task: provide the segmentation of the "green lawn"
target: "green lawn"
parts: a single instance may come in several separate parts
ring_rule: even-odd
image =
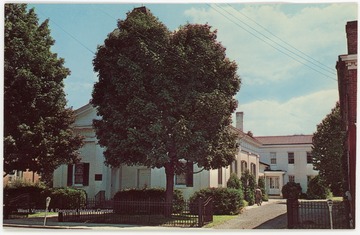
[[[28,217],[30,218],[43,217],[45,216],[45,212],[38,212],[40,213],[29,214]],[[56,215],[57,217],[58,213],[56,212],[49,212],[46,214],[47,216],[48,217]]]
[[[239,215],[213,215],[213,222],[208,224],[203,227],[206,228],[210,228],[217,225],[221,224],[229,220],[233,219]]]
[[[336,201],[343,201],[343,197],[332,197],[331,200]]]

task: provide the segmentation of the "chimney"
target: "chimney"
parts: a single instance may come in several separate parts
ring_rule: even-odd
[[[144,6],[139,7],[135,8],[134,7],[133,12],[139,11],[137,12],[141,12],[145,14],[149,14],[150,12],[150,10]]]
[[[244,113],[242,112],[236,112],[236,128],[242,131],[243,131],[243,119]]]
[[[348,54],[357,54],[357,35],[358,37],[357,28],[357,21],[350,21],[352,22],[347,22],[346,27],[347,42]]]

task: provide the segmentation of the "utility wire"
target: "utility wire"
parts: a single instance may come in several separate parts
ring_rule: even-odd
[[[234,9],[236,11],[240,14],[248,19],[260,27],[273,36],[279,40],[283,43],[287,45],[295,50],[299,52],[308,58],[312,60],[325,68],[326,68],[333,73],[334,69],[334,68],[328,66],[310,56],[293,46],[273,33],[265,27],[260,24],[240,11],[241,10],[238,10],[230,4],[228,3],[227,5]]]
[[[209,4],[207,4],[209,7],[213,9],[220,14],[233,23],[244,30],[260,40],[264,42],[276,50],[291,58],[299,63],[300,63],[309,68],[317,72],[322,75],[335,81],[337,81],[337,80],[322,72],[312,67],[296,58],[282,50],[276,47],[259,36],[248,30],[244,27],[232,19],[230,18],[225,14],[221,12],[217,9],[213,7]],[[230,15],[232,15],[231,12]],[[225,9],[224,11],[226,11]]]
[[[47,19],[54,24],[64,32],[78,43],[87,50],[94,55],[95,55],[95,52],[88,47],[74,36],[63,28],[63,27],[58,24],[53,20],[49,18],[46,14],[44,14],[41,10],[37,9],[36,11],[43,15],[43,16],[47,17]]]

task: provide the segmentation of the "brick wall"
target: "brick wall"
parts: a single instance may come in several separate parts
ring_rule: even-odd
[[[350,21],[352,22],[347,22],[346,31],[348,51],[348,55],[340,55],[336,67],[338,75],[338,85],[340,101],[340,109],[342,118],[343,128],[342,126],[343,131],[346,131],[346,139],[344,145],[344,153],[343,157],[348,166],[347,179],[345,179],[352,197],[351,207],[350,210],[353,221],[353,226],[355,226],[355,218],[356,178],[356,123],[357,101],[357,21]]]
[[[357,21],[350,21],[352,22],[347,22],[346,28],[347,40],[348,54],[357,54]]]

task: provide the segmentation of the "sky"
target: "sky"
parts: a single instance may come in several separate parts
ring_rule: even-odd
[[[304,134],[314,134],[316,127],[334,107],[339,98],[335,65],[339,55],[347,54],[345,27],[348,21],[358,20],[358,2],[345,3],[333,1],[329,3],[318,2],[306,3],[302,1],[292,2],[263,2],[247,3],[239,1],[200,3],[183,2],[173,3],[164,2],[156,3],[135,1],[131,3],[113,3],[101,4],[97,2],[81,2],[77,4],[66,2],[41,2],[28,4],[29,9],[34,7],[40,22],[50,18],[49,24],[55,43],[51,50],[65,60],[65,66],[71,70],[71,74],[64,81],[69,108],[78,109],[89,102],[94,84],[98,79],[92,64],[98,45],[102,45],[108,34],[117,27],[117,19],[126,19],[126,13],[139,6],[145,6],[172,31],[189,22],[203,24],[207,23],[217,30],[217,39],[226,49],[226,55],[231,60],[236,61],[242,84],[239,93],[234,97],[239,101],[237,111],[244,111],[244,132],[250,131],[256,136],[265,136]]]

